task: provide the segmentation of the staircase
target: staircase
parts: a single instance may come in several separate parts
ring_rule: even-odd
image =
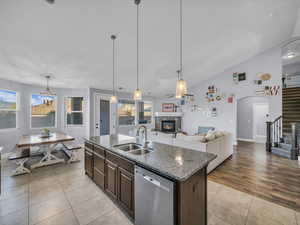
[[[300,87],[296,87],[292,88],[284,88],[283,91],[282,95],[283,111],[283,119],[282,123],[283,127],[283,133],[282,133],[284,138],[289,136],[291,135],[291,123],[300,123]],[[287,139],[289,142],[288,137]]]
[[[282,93],[283,111],[283,116],[278,117],[277,119],[272,122],[267,122],[267,141],[266,146],[267,150],[277,155],[290,159],[297,160],[300,154],[299,150],[300,132],[300,87],[294,87],[292,88],[284,88]]]

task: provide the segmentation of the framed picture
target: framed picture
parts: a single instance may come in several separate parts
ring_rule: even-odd
[[[239,73],[238,76],[238,80],[239,82],[242,81],[246,80],[246,73]]]
[[[163,103],[162,106],[162,112],[174,112],[175,110],[175,105],[172,103]]]

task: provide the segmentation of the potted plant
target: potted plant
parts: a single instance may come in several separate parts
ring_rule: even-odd
[[[47,128],[43,128],[41,134],[42,137],[49,137],[50,135],[50,130]]]

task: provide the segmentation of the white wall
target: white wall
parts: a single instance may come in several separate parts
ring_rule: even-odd
[[[189,92],[194,94],[196,99],[195,103],[203,109],[192,113],[190,105],[184,107],[183,130],[191,134],[196,133],[198,126],[213,126],[221,130],[225,130],[231,132],[234,138],[234,142],[236,142],[237,132],[237,111],[236,100],[249,96],[255,96],[255,90],[257,87],[253,81],[258,79],[257,74],[264,73],[269,73],[272,75],[272,79],[264,84],[267,85],[281,85],[281,77],[282,71],[281,64],[281,48],[277,47],[270,50],[247,61],[223,72],[202,83],[191,88],[189,88]],[[233,104],[227,103],[227,98],[219,102],[211,103],[207,103],[205,97],[209,85],[213,85],[220,90],[220,93],[224,93],[227,97],[231,94],[236,95]],[[282,114],[282,104],[281,93],[277,96],[269,97],[270,107],[270,118],[273,119]],[[233,82],[232,75],[235,72],[246,72],[248,80],[241,82],[237,85]],[[209,117],[205,115],[206,109],[214,106],[218,108],[218,116],[215,118]],[[158,105],[162,101],[156,101]],[[159,105],[155,108],[159,108]]]
[[[253,113],[253,105],[256,103],[265,103],[269,104],[268,98],[262,97],[247,97],[245,98],[239,99],[237,102],[237,138],[240,139],[252,140],[254,139],[253,135],[254,131],[254,123],[253,118],[254,120]]]
[[[87,136],[89,118],[88,95],[88,89],[53,89],[57,95],[57,127],[49,129],[52,131],[56,131],[65,132],[73,136],[79,140],[77,141],[81,141],[81,138]],[[11,81],[0,80],[0,89],[5,89],[14,91],[18,92],[20,99],[19,106],[19,110],[17,116],[18,128],[9,130],[0,130],[0,146],[4,146],[4,152],[10,152],[18,141],[21,135],[30,134],[36,134],[40,132],[40,129],[30,129],[30,114],[31,94],[37,94],[41,91],[45,89],[44,87],[33,86],[19,83]],[[64,101],[64,97],[73,97],[84,97],[84,107],[85,111],[84,116],[84,125],[75,127],[66,127],[64,122],[65,120]]]

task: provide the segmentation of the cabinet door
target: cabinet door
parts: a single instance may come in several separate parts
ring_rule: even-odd
[[[94,152],[94,175],[93,179],[96,184],[101,188],[104,189],[105,179],[105,158],[101,155],[98,154]]]
[[[105,157],[94,152],[94,168],[95,168],[99,171],[101,171],[104,175],[105,169]]]
[[[134,215],[134,175],[126,170],[120,167],[118,169],[118,199],[120,203],[127,212],[132,216]]]
[[[94,171],[93,178],[94,182],[102,189],[106,188],[105,187],[105,176],[101,171],[97,170],[98,169],[94,167]]]
[[[113,198],[117,198],[117,165],[113,163],[108,160],[106,160],[105,165],[105,188],[106,192],[112,196]]]
[[[85,150],[85,170],[86,174],[92,178],[93,176],[93,153],[87,150]]]

